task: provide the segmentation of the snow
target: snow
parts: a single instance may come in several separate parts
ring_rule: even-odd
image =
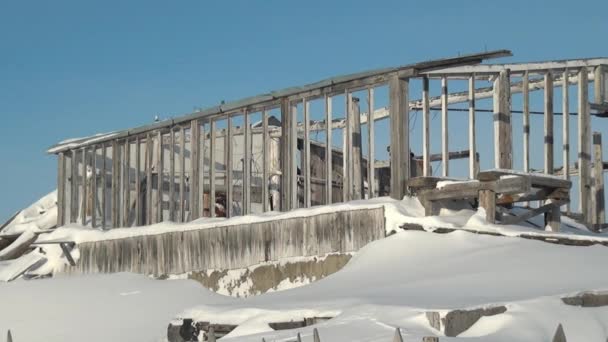
[[[30,231],[37,232],[47,230],[56,226],[57,222],[57,191],[55,190],[42,198],[27,208],[23,210],[1,231],[1,235],[18,235],[26,231]]]

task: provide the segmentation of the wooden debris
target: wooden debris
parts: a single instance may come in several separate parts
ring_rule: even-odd
[[[393,342],[403,342],[403,338],[399,328],[396,328],[395,330],[394,339],[393,337]]]

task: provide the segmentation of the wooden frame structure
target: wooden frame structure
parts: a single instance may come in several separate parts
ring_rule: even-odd
[[[591,157],[590,108],[602,107],[607,98],[606,58],[513,64],[481,64],[484,60],[512,55],[507,49],[371,71],[329,79],[308,85],[268,93],[137,128],[68,141],[51,147],[48,152],[58,155],[59,223],[77,222],[105,228],[150,224],[166,220],[184,222],[204,216],[231,216],[271,210],[284,211],[319,204],[373,197],[382,194],[375,151],[376,135],[374,124],[382,120],[390,120],[390,180],[388,188],[391,197],[399,199],[408,194],[408,180],[414,175],[431,176],[430,129],[430,110],[441,109],[441,148],[442,176],[449,177],[450,152],[448,148],[448,120],[451,104],[468,103],[469,123],[469,178],[478,177],[479,163],[475,131],[477,114],[481,111],[475,104],[482,99],[492,99],[494,106],[495,168],[513,169],[512,95],[523,93],[524,146],[523,171],[530,172],[529,151],[529,92],[544,89],[545,141],[545,173],[552,174],[554,169],[553,118],[553,89],[565,85],[578,85],[580,201],[585,222],[591,222]],[[410,154],[410,110],[422,110],[422,159],[420,173]],[[375,108],[375,88],[387,87],[388,108]],[[343,138],[341,162],[335,162],[334,135],[337,131]],[[323,120],[312,121],[311,104],[315,100],[322,104]],[[417,79],[423,83],[420,99],[410,100],[412,89],[411,82]],[[452,81],[467,81],[468,91],[449,93]],[[441,80],[441,95],[431,97],[429,85],[433,80]],[[344,98],[344,118],[335,113],[333,104],[337,98]],[[569,134],[565,127],[563,141],[564,158],[568,162]],[[567,90],[563,100],[563,120],[569,120]],[[594,102],[588,99],[590,81],[594,84]],[[312,141],[311,132],[325,134],[320,141]],[[254,116],[261,116],[261,125],[251,124]],[[94,169],[88,177],[86,171],[85,163]],[[570,177],[569,166],[565,165],[565,179]],[[362,143],[367,143],[367,153],[363,152]],[[478,86],[490,81],[491,87]],[[365,125],[367,137],[361,137]],[[316,161],[324,165],[317,170]],[[366,97],[365,105],[359,100]]]

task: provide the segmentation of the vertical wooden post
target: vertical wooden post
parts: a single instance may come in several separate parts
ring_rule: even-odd
[[[423,152],[423,176],[427,177],[431,175],[430,152],[430,117],[429,94],[429,80],[428,76],[424,76],[422,80],[423,82],[422,105],[422,115],[423,113],[422,122],[423,128],[422,132],[423,138],[423,144],[422,148]]]
[[[146,173],[146,197],[145,195],[146,203],[145,201],[146,207],[145,213],[146,215],[146,219],[145,221],[148,226],[152,223],[152,175],[153,153],[153,145],[152,136],[150,132],[148,132],[146,138],[146,163],[145,167]]]
[[[553,105],[553,75],[548,71],[544,76],[544,142],[544,170],[545,174],[553,174],[554,166],[554,162],[553,133],[554,129],[553,124],[554,120]]]
[[[391,143],[390,147],[391,169],[391,197],[397,199],[402,199],[407,193],[406,185],[410,174],[409,132],[408,80],[393,76],[389,82],[389,101],[390,105],[389,112],[391,128]]]
[[[510,82],[509,69],[500,72],[494,83],[494,115],[495,157],[495,167],[505,169],[512,169],[512,131],[511,122],[510,99]]]
[[[442,139],[442,175],[446,178],[449,174],[449,162],[448,123],[448,103],[447,99],[448,95],[448,82],[446,77],[441,77],[441,117]]]
[[[351,156],[350,157],[352,173],[352,185],[351,189],[352,193],[351,198],[357,200],[362,199],[364,195],[363,190],[364,189],[363,182],[363,168],[362,166],[363,162],[361,130],[360,114],[359,99],[355,97],[351,97],[351,115],[352,113],[351,122],[351,126],[350,130],[351,134],[350,142],[351,150]]]
[[[181,125],[180,130],[180,186],[179,190],[180,194],[179,199],[179,210],[180,208],[179,217],[179,222],[186,222],[186,212],[185,181],[185,145],[186,147],[185,140],[186,140],[185,133],[185,127]]]
[[[87,209],[87,167],[88,163],[87,158],[87,149],[85,146],[82,150],[82,157],[81,172],[82,176],[81,189],[81,199],[80,197],[81,205],[81,215],[80,219],[82,226],[86,225]]]
[[[486,221],[492,224],[496,223],[496,193],[491,190],[479,190],[479,205],[486,210]]]
[[[120,186],[119,182],[120,176],[120,171],[119,146],[117,140],[112,140],[112,183],[111,210],[112,228],[118,228],[120,225],[120,217],[119,213],[120,209]]]
[[[570,140],[569,129],[570,116],[569,111],[569,73],[567,69],[563,72],[562,82],[563,80],[562,95],[562,118],[563,122],[562,126],[563,146],[563,178],[570,181],[570,176],[569,165],[570,161],[569,154],[569,144]],[[567,213],[570,213],[570,205],[569,202],[566,206]]]
[[[522,89],[523,95],[523,166],[524,172],[528,173],[530,171],[530,167],[529,156],[530,158],[529,149],[530,125],[529,95],[529,72],[525,71],[523,78],[523,85]]]
[[[606,66],[601,65],[594,68],[594,103],[601,103],[608,102],[608,79],[605,74],[607,70]]]
[[[281,187],[280,191],[281,201],[281,210],[285,211],[290,209],[290,198],[291,200],[290,189],[291,164],[290,147],[291,135],[290,131],[291,123],[290,124],[291,119],[290,108],[288,100],[285,97],[281,102],[281,143],[280,149],[281,171]]]
[[[102,146],[102,151],[101,184],[102,189],[101,196],[101,225],[102,229],[106,230],[106,208],[107,186],[107,146],[104,142]]]
[[[590,170],[590,119],[588,99],[588,76],[586,67],[582,67],[579,71],[578,76],[578,149],[579,179],[580,183],[579,188],[579,199],[580,207],[585,223],[590,223],[590,205],[589,205],[591,185]]]
[[[352,162],[352,128],[351,124],[353,115],[352,110],[352,94],[347,90],[345,93],[345,126],[343,130],[343,154],[342,152],[343,160],[343,196],[342,201],[345,202],[352,200],[353,167]]]
[[[136,184],[135,189],[136,189],[135,194],[136,213],[135,215],[136,219],[135,221],[137,226],[143,225],[142,218],[142,212],[143,208],[141,199],[143,198],[142,194],[141,179],[141,140],[140,136],[137,136],[135,141],[136,147],[135,145],[136,150],[135,167],[135,180]]]
[[[304,207],[308,208],[311,207],[311,184],[310,153],[310,130],[309,107],[309,103],[305,98],[303,101],[303,106],[304,134],[303,145],[304,162],[302,166],[302,170],[304,175]]]
[[[262,211],[265,212],[269,210],[269,190],[268,192],[269,184],[269,159],[268,154],[270,146],[269,142],[268,119],[268,113],[266,109],[262,113],[262,124],[263,128],[262,141],[262,202]]]
[[[191,221],[200,218],[200,207],[199,200],[201,197],[200,193],[201,193],[200,189],[204,187],[204,182],[200,184],[200,174],[199,172],[201,155],[200,150],[200,143],[201,139],[200,130],[200,123],[196,120],[192,120],[190,130],[191,134],[190,157],[190,205]]]
[[[130,179],[130,142],[128,138],[124,142],[123,150],[122,163],[122,176],[123,199],[122,214],[122,227],[129,227],[130,206],[131,202],[130,197],[131,190]],[[136,203],[138,203],[138,196],[135,196]]]
[[[243,215],[248,215],[251,211],[251,206],[250,202],[251,198],[251,138],[250,115],[248,111],[244,111],[243,115],[244,117],[244,124],[243,137],[244,141],[243,178],[242,186],[243,185],[242,193],[243,197]]]
[[[225,138],[226,176],[225,178],[226,182],[226,217],[232,217],[233,215],[233,153],[233,123],[232,119],[229,114],[227,118],[228,122],[228,134]]]
[[[295,103],[291,105],[290,116],[291,114],[290,125],[290,130],[289,134],[290,138],[290,159],[291,163],[290,167],[291,173],[290,178],[291,182],[290,186],[291,204],[290,208],[295,209],[299,207],[298,192],[297,160],[298,140],[297,128],[298,124],[297,115],[297,106]]]
[[[197,206],[197,214],[196,218],[203,217],[204,209],[204,205],[203,200],[206,189],[205,182],[205,151],[208,147],[206,145],[206,141],[207,137],[206,132],[205,125],[207,121],[200,121],[202,122],[197,122],[198,126],[197,132],[199,144],[198,148],[198,156],[196,160],[197,166],[196,165],[197,171],[197,190],[194,196],[197,198],[195,199]]]
[[[210,217],[215,217],[216,188],[216,121],[211,119],[210,124],[210,147],[209,176],[210,180],[209,201],[209,205]]]
[[[92,171],[91,178],[91,224],[92,228],[96,228],[97,224],[97,217],[96,213],[97,207],[97,152],[97,146],[93,145],[91,150],[92,154],[91,167]]]
[[[594,132],[593,135],[594,161],[594,165],[593,169],[594,175],[593,194],[592,198],[593,206],[593,211],[592,222],[594,226],[594,230],[599,231],[603,223],[605,223],[605,211],[604,188],[603,163],[602,146],[602,137],[600,132]]]
[[[374,109],[374,88],[368,88],[368,92],[367,96],[368,100],[368,172],[367,178],[368,182],[368,198],[372,198],[375,197],[375,132]]]
[[[324,108],[325,110],[326,134],[325,156],[326,168],[325,173],[326,173],[325,196],[325,204],[332,204],[333,176],[333,163],[332,140],[333,135],[332,122],[332,98],[326,95],[324,96],[325,104]]]
[[[70,215],[69,222],[72,223],[76,222],[78,217],[78,177],[79,179],[77,164],[78,166],[77,149],[71,150],[70,169],[71,182],[70,183]]]
[[[64,225],[65,205],[65,184],[66,166],[64,152],[61,152],[57,155],[58,159],[57,187],[57,206],[58,210],[57,217],[57,226],[60,227]]]
[[[159,129],[157,138],[158,142],[157,170],[157,204],[157,222],[163,222],[163,205],[162,207],[163,199],[163,193],[164,179],[163,175],[164,163],[164,155],[163,134]]]
[[[476,169],[476,156],[477,152],[476,147],[476,120],[475,85],[475,75],[473,74],[469,79],[468,95],[469,109],[469,178],[473,179],[477,178]]]
[[[549,211],[545,215],[545,226],[549,228],[553,232],[559,232],[561,224],[561,214],[560,207],[553,205]],[[556,201],[552,199],[545,200],[545,204],[551,204]]]
[[[169,170],[169,220],[173,222],[177,221],[176,220],[175,215],[175,131],[174,127],[170,127],[170,137],[169,160],[170,163]]]

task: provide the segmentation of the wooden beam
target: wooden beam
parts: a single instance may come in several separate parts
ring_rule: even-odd
[[[200,143],[197,149],[197,156],[196,160],[197,176],[196,175],[197,190],[194,194],[196,204],[197,218],[203,217],[204,209],[204,204],[203,200],[206,189],[204,178],[205,180],[205,175],[204,171],[205,165],[205,150],[209,147],[207,147],[205,127],[206,122],[198,122],[197,133],[198,137],[197,139]],[[194,207],[194,204],[191,206]]]
[[[70,174],[69,178],[70,182],[69,195],[70,202],[69,211],[68,223],[72,223],[76,222],[77,200],[77,178],[78,180],[77,173],[78,175],[77,168],[77,150],[71,150],[70,153],[70,171],[69,169]]]
[[[228,135],[225,139],[225,157],[226,159],[225,163],[226,169],[225,173],[226,205],[225,211],[228,218],[233,216],[233,152],[233,121],[231,116],[227,116],[228,131]]]
[[[448,94],[448,87],[447,78],[443,77],[441,79],[441,114],[442,144],[442,175],[447,178],[449,174],[449,162],[448,155],[449,151],[448,144],[449,144],[448,139],[448,104],[447,100]]]
[[[523,74],[523,85],[522,89],[523,95],[523,168],[526,173],[530,171],[530,155],[529,151],[530,131],[530,118],[529,95],[529,75],[527,71]]]
[[[425,76],[422,81],[423,81],[422,106],[422,112],[423,116],[422,121],[423,128],[422,132],[423,138],[423,176],[427,177],[431,175],[430,154],[430,116],[429,95],[429,78]]]
[[[569,154],[570,148],[570,136],[569,132],[570,128],[569,101],[569,72],[567,69],[563,72],[562,81],[563,82],[562,89],[562,123],[563,149],[563,155],[562,159],[563,161],[564,179],[570,180],[569,170],[570,158]],[[566,209],[568,214],[570,211],[570,205],[568,202]]]
[[[135,218],[136,226],[143,226],[142,217],[142,212],[143,208],[141,199],[143,198],[142,194],[141,179],[141,137],[137,136],[135,141],[136,145],[136,150],[135,181],[136,182],[135,189],[136,189],[135,194],[135,205],[136,211]]]
[[[475,110],[475,77],[474,75],[469,78],[469,179],[475,179],[477,175],[476,172],[477,169],[476,164],[476,133],[475,129],[476,125]]]
[[[345,119],[346,125],[343,131],[342,157],[343,163],[343,176],[342,180],[343,188],[343,194],[342,201],[345,202],[352,200],[352,198],[353,167],[352,166],[352,128],[351,124],[353,115],[352,110],[352,94],[346,89],[345,96]]]
[[[153,150],[153,144],[152,135],[150,131],[146,136],[146,153],[145,157],[146,185],[146,218],[145,223],[148,225],[152,224],[152,194],[153,190],[152,181]]]
[[[101,196],[101,225],[102,229],[106,230],[106,207],[107,185],[107,147],[104,142],[102,145],[102,156],[101,185],[102,189]]]
[[[193,220],[200,218],[199,209],[200,188],[205,186],[204,184],[200,184],[200,177],[199,173],[200,163],[200,123],[196,120],[192,120],[190,124],[190,190],[189,194],[190,210],[190,219]]]
[[[608,102],[608,77],[606,77],[606,72],[608,72],[608,65],[599,65],[594,68],[594,103],[601,103]]]
[[[66,168],[65,153],[60,151],[57,158],[58,162],[57,185],[57,220],[57,226],[60,227],[64,225],[65,221],[65,197],[66,175]]]
[[[210,184],[209,205],[210,217],[215,217],[216,188],[216,121],[211,119],[210,124],[210,141],[209,174]]]
[[[119,175],[120,171],[119,148],[118,141],[113,139],[112,144],[112,189],[111,208],[112,228],[118,228],[120,225],[120,217],[119,213],[120,207],[120,186],[119,182],[120,178]]]
[[[605,193],[604,188],[603,162],[602,145],[602,137],[600,132],[593,132],[593,138],[594,158],[593,177],[594,181],[593,186],[593,194],[591,198],[593,210],[592,222],[594,229],[599,231],[598,227],[605,223],[605,202],[604,198]]]
[[[486,222],[492,224],[496,224],[496,193],[491,190],[479,190],[479,206],[485,209],[486,213]]]
[[[310,116],[309,118],[310,104],[305,98],[303,101],[303,117],[304,123],[303,154],[304,158],[302,166],[302,172],[304,176],[304,207],[307,208],[311,207],[311,199],[312,195],[311,190],[311,175],[310,136]]]
[[[175,130],[173,126],[170,131],[170,137],[169,160],[170,163],[169,170],[169,220],[173,222],[177,221],[176,220],[175,215]]]
[[[331,124],[326,124],[326,134],[325,157],[326,167],[325,171],[326,175],[325,194],[325,204],[332,204],[333,176],[332,171],[333,173],[332,142],[333,135],[332,133]],[[327,123],[331,123],[332,121],[332,98],[326,95],[324,99],[325,121]]]
[[[125,139],[123,147],[122,166],[122,186],[123,194],[122,217],[122,227],[126,227],[130,226],[129,218],[130,214],[130,207],[131,203],[130,196],[131,191],[130,170],[131,169],[130,162],[130,143],[129,139]],[[139,202],[137,194],[135,197],[136,204]],[[136,165],[139,162],[137,158]],[[136,148],[140,148],[137,145]]]
[[[163,217],[163,199],[164,189],[163,191],[164,183],[164,154],[163,133],[159,130],[157,134],[157,141],[158,147],[157,154],[158,152],[157,161],[157,200],[156,204],[157,208],[157,222],[162,222],[164,218]]]
[[[540,207],[532,209],[518,216],[506,216],[501,219],[501,224],[505,225],[510,224],[516,224],[522,222],[531,218],[538,215],[552,211],[557,207],[559,212],[559,207],[567,202],[566,200],[559,201],[549,200],[547,203]],[[555,223],[556,217],[551,220],[551,227],[555,227]],[[559,223],[559,221],[556,222]]]
[[[92,155],[91,166],[92,171],[91,182],[91,224],[92,228],[96,228],[97,224],[97,217],[96,213],[97,209],[97,179],[97,146],[93,145],[91,148]]]
[[[367,162],[368,168],[367,172],[368,188],[368,198],[371,198],[375,197],[375,128],[375,124],[374,120],[369,120],[367,124],[368,126],[368,156]],[[374,113],[374,88],[368,88],[367,96],[368,108],[368,113]],[[330,160],[328,164],[331,164],[331,160]]]
[[[291,138],[288,133],[290,131],[291,119],[289,102],[284,98],[281,103],[281,138],[280,150],[281,172],[281,187],[280,191],[281,201],[281,211],[286,211],[290,209],[290,197],[291,199],[290,190],[290,181],[291,171],[290,173],[291,163],[290,153],[291,149],[290,146]]]
[[[270,167],[269,162],[270,162],[269,157],[270,142],[268,122],[268,113],[266,109],[262,113],[262,125],[263,129],[262,138],[262,212],[269,211],[269,171]]]
[[[289,184],[290,190],[290,209],[295,209],[299,207],[298,194],[297,158],[297,107],[295,103],[290,104],[290,109],[289,114],[291,117],[289,122],[290,124],[290,129],[288,135],[290,142],[289,147],[290,145],[290,179],[291,183]]]
[[[88,158],[87,149],[86,147],[82,149],[82,155],[81,172],[82,176],[81,189],[81,199],[80,197],[81,205],[81,213],[80,221],[83,226],[86,225],[87,211],[87,172]]]
[[[186,202],[185,189],[186,191],[185,182],[185,139],[185,126],[180,126],[180,179],[179,194],[180,192],[179,199],[179,222],[186,222]]]
[[[527,71],[537,73],[543,73],[549,70],[553,70],[574,69],[584,67],[591,67],[603,64],[608,64],[608,58],[592,58],[590,59],[580,59],[552,61],[525,63],[495,64],[484,64],[457,66],[425,72],[423,74],[439,76],[454,75],[461,75],[475,73],[480,75],[487,74],[496,74],[506,69],[510,69],[512,73],[522,74]]]
[[[554,133],[553,106],[553,79],[552,74],[548,72],[544,76],[545,83],[544,94],[544,169],[546,174],[552,174],[554,167],[554,149],[553,147]]]
[[[390,147],[391,167],[391,197],[400,200],[407,194],[406,187],[410,172],[409,143],[409,116],[408,97],[409,81],[395,76],[389,80],[389,95],[391,127],[391,143]]]
[[[494,82],[494,120],[495,152],[495,167],[499,168],[512,169],[512,136],[510,104],[510,78],[508,70],[503,70],[499,75]]]
[[[351,133],[351,153],[352,175],[352,198],[358,200],[364,198],[363,171],[363,164],[362,141],[361,134],[360,111],[359,99],[352,96],[351,104],[352,108]]]
[[[243,114],[244,120],[244,154],[243,177],[243,214],[246,215],[250,214],[251,210],[251,144],[251,134],[250,119],[250,115],[246,110]]]
[[[590,121],[589,110],[588,91],[587,72],[586,68],[582,68],[579,72],[578,77],[578,146],[579,150],[578,154],[579,172],[579,196],[580,210],[583,215],[583,219],[585,223],[590,223],[590,205],[589,205],[591,185],[590,170]]]

